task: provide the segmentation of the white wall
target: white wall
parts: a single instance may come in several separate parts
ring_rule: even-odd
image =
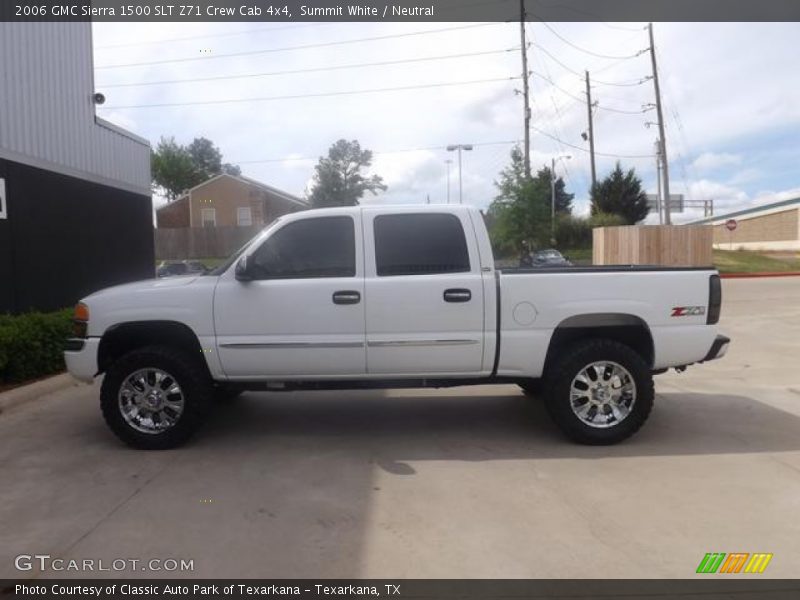
[[[0,22],[0,157],[150,195],[150,150],[146,140],[95,118],[91,23],[23,23]]]

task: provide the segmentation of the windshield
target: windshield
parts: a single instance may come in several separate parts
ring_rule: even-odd
[[[248,247],[255,242],[259,238],[264,236],[279,223],[283,220],[279,217],[272,222],[269,226],[259,232],[251,238],[231,255],[222,264],[206,273],[206,275],[215,276],[221,275],[234,263],[235,263]]]

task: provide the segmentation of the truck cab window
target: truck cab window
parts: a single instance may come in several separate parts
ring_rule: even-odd
[[[466,239],[460,220],[452,214],[398,214],[377,216],[374,221],[377,276],[422,275],[464,272],[470,272],[470,266]]]
[[[254,253],[251,258],[254,277],[258,279],[288,279],[342,277],[354,277],[356,272],[355,261],[355,242],[354,223],[351,217],[332,217],[311,218],[289,223],[269,237]]]

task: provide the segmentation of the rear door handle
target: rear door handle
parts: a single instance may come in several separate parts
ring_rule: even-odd
[[[348,290],[334,292],[332,297],[333,303],[338,304],[344,305],[351,304],[359,304],[361,296],[358,291]]]
[[[456,288],[445,290],[443,295],[444,301],[448,302],[457,303],[467,302],[471,300],[471,291],[468,289]]]

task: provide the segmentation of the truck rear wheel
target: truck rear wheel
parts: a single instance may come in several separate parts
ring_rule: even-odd
[[[152,450],[174,448],[187,441],[203,421],[212,396],[212,386],[203,368],[180,352],[170,348],[153,346],[132,351],[115,362],[107,372],[101,388],[101,408],[106,422],[110,428],[122,441],[136,448]]]
[[[607,339],[591,339],[575,343],[564,350],[549,370],[546,386],[546,406],[554,421],[567,436],[579,443],[593,445],[607,445],[619,442],[631,436],[644,424],[652,409],[654,398],[654,386],[649,366],[639,354],[626,345]]]

